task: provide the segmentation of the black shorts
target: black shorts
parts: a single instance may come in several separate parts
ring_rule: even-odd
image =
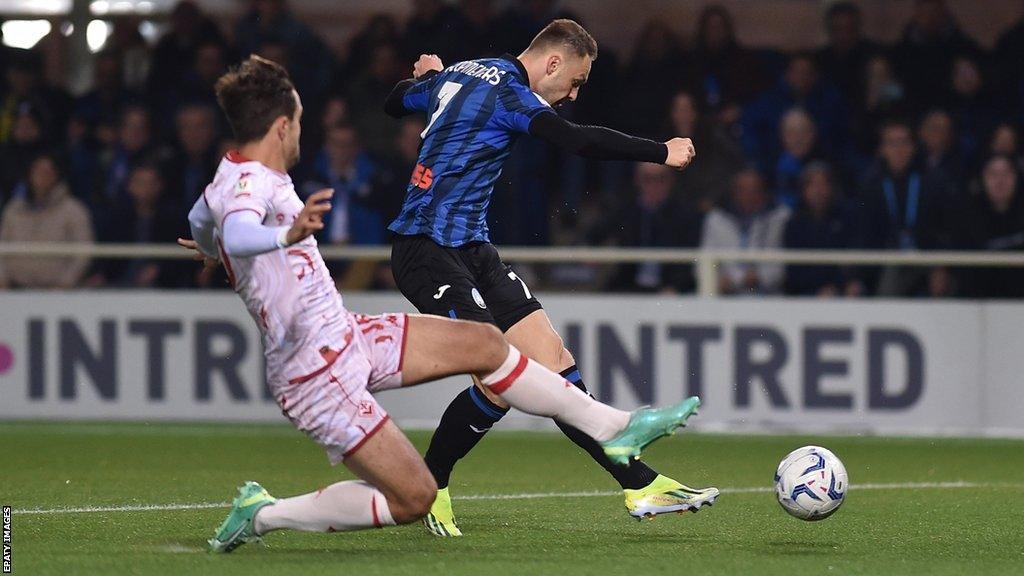
[[[509,266],[502,262],[496,248],[490,243],[477,242],[454,248],[440,246],[427,236],[413,236],[395,235],[392,243],[391,268],[399,290],[422,313],[492,323],[504,332],[528,315],[543,308],[526,285]]]

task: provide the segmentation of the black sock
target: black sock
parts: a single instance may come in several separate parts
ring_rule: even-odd
[[[643,462],[633,459],[628,466],[621,466],[614,463],[607,457],[598,442],[581,431],[569,425],[555,420],[556,424],[565,435],[577,445],[589,453],[591,457],[613,476],[623,489],[638,489],[647,486],[657,477],[658,473]],[[587,389],[576,366],[572,366],[559,374],[586,393]]]
[[[426,464],[432,473],[440,490],[448,486],[451,473],[457,461],[469,453],[490,428],[507,413],[508,409],[498,407],[473,385],[454,398],[445,411],[438,426],[433,435],[425,457]]]

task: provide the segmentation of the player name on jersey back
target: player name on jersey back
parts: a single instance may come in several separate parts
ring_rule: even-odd
[[[495,66],[486,66],[474,61],[463,61],[448,67],[444,72],[457,72],[471,77],[478,78],[496,87],[507,73],[507,70],[502,70]]]
[[[459,62],[438,73],[422,78],[406,89],[401,103],[407,111],[424,113],[427,123],[416,165],[412,172],[401,211],[388,228],[402,235],[427,235],[440,245],[454,247],[474,242],[489,242],[487,214],[494,185],[518,135],[527,134],[533,117],[552,109],[542,98],[531,90],[527,70],[515,56],[506,56]]]

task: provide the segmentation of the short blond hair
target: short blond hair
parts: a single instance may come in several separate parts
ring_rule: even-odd
[[[570,19],[556,19],[546,26],[532,41],[526,52],[541,50],[545,48],[558,47],[565,48],[578,57],[589,56],[592,60],[597,58],[598,52],[597,41],[581,25]]]

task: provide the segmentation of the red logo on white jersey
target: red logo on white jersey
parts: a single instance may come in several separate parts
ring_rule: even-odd
[[[373,415],[374,411],[373,406],[370,402],[366,401],[361,401],[359,407],[361,416],[369,416]]]

